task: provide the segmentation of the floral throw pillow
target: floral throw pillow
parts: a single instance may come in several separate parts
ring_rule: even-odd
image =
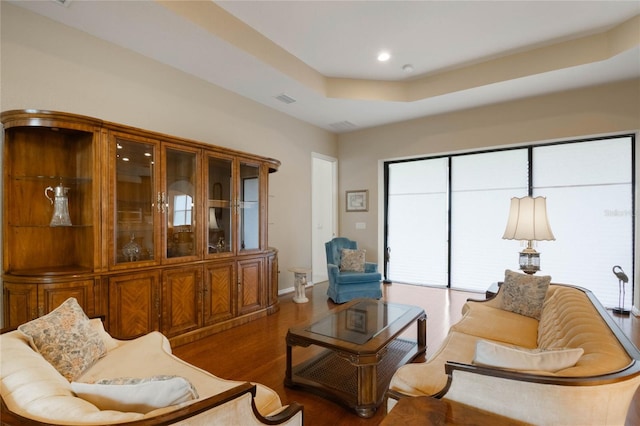
[[[359,249],[355,250],[353,249],[342,249],[340,271],[364,272],[365,256],[365,249]]]
[[[530,317],[540,320],[543,305],[550,282],[551,276],[539,276],[517,273],[506,269],[504,282],[501,287],[502,297],[502,309]]]
[[[19,326],[18,330],[30,340],[30,345],[44,357],[49,363],[53,365],[60,374],[70,381],[79,376],[96,361],[106,354],[106,347],[101,336],[95,329],[75,298],[69,298],[53,311],[46,315]]]

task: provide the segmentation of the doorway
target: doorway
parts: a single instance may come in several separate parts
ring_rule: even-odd
[[[319,283],[328,279],[326,262],[325,243],[337,235],[337,159],[320,154],[312,153],[312,250],[312,283]]]

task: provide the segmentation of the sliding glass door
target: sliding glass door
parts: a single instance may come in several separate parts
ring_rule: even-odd
[[[435,286],[447,286],[448,279],[448,158],[438,158],[390,164],[388,168],[389,181],[387,194],[389,202],[387,210],[388,224],[387,245],[390,256],[389,269],[386,274],[396,282],[425,284]]]
[[[630,137],[625,137],[570,144],[536,147],[533,151],[533,195],[546,195],[548,215],[556,240],[539,243],[544,272],[552,276],[553,281],[573,284],[591,289],[605,306],[618,307],[618,280],[612,272],[612,267],[619,264],[631,280],[626,287],[625,306],[628,310],[632,306],[633,236],[633,219],[632,150]]]
[[[461,289],[483,291],[493,282],[504,275],[505,265],[510,265],[514,262],[505,263],[505,259],[514,260],[519,249],[518,242],[501,240],[507,221],[510,197],[526,197],[528,189],[528,153],[526,149],[512,150],[452,157],[451,184],[451,258],[450,287]]]
[[[503,278],[505,269],[518,270],[518,253],[525,247],[518,241],[502,240],[509,210],[510,197],[546,196],[549,221],[557,240],[536,243],[535,247],[541,254],[541,274],[551,275],[552,281],[570,283],[591,289],[605,306],[618,307],[618,281],[612,272],[613,265],[620,265],[630,278],[626,288],[625,307],[631,307],[633,278],[634,146],[633,135],[601,139],[522,147],[513,149],[386,163],[386,246],[391,251],[386,276],[392,281],[422,285],[445,286],[458,289],[484,291],[490,284]]]

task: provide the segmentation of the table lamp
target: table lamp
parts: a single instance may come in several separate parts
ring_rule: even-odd
[[[556,240],[549,226],[546,209],[546,197],[527,197],[521,198],[513,197],[511,201],[509,216],[503,239],[527,241],[527,246],[519,255],[519,259],[520,269],[527,274],[533,274],[540,270],[540,255],[532,246],[532,241],[551,240]]]

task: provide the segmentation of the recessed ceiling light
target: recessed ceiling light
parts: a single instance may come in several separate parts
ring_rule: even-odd
[[[388,52],[384,51],[383,51],[379,53],[377,58],[379,62],[384,62],[389,60],[391,56]]]

